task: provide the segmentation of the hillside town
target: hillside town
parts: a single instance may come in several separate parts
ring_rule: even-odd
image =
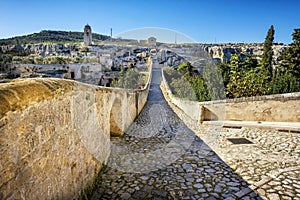
[[[142,71],[146,69],[147,56],[148,57],[155,52],[160,62],[167,66],[177,66],[184,62],[192,62],[195,68],[201,68],[202,63],[211,58],[217,62],[229,62],[232,54],[238,54],[246,56],[253,55],[259,59],[263,51],[263,44],[170,44],[157,42],[156,37],[150,37],[146,40],[135,41],[135,40],[118,40],[112,40],[108,39],[101,44],[94,44],[93,42],[91,26],[87,24],[84,28],[84,38],[82,42],[73,44],[61,43],[57,43],[21,44],[0,46],[0,52],[4,55],[11,55],[11,62],[2,62],[0,66],[0,78],[1,82],[5,82],[11,79],[17,78],[44,77],[51,77],[73,79],[92,84],[103,86],[110,86],[111,82],[118,77],[118,73],[122,68],[125,69],[135,67]],[[286,46],[282,44],[273,44],[274,56],[274,65],[276,65],[279,54]]]

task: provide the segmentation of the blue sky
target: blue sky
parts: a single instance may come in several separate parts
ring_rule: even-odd
[[[111,0],[107,1],[99,0],[42,0],[6,0],[1,2],[0,34],[0,38],[5,38],[37,32],[44,30],[52,30],[83,31],[83,28],[86,23],[90,24],[93,32],[109,35],[111,27],[113,30],[113,36],[126,36],[125,32],[135,29],[141,29],[145,27],[157,27],[177,31],[177,40],[181,40],[182,34],[199,43],[254,42],[263,42],[270,26],[274,24],[275,32],[275,42],[282,42],[287,44],[291,42],[291,34],[295,28],[300,28],[300,0],[265,0],[245,1],[189,0],[152,0],[147,1],[139,0]],[[174,32],[167,33],[163,31],[160,33],[150,31],[154,29],[147,29],[141,33],[136,33],[137,37],[146,37],[154,36],[161,40],[166,40],[174,41],[175,36]],[[164,39],[158,35],[168,34],[169,39]]]

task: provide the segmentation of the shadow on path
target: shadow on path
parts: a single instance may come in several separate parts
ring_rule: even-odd
[[[111,142],[112,152],[107,167],[100,174],[100,183],[97,187],[92,199],[217,199],[236,198],[235,194],[243,189],[248,188],[248,184],[225,163],[198,137],[179,118],[169,106],[164,97],[159,86],[161,79],[161,69],[156,62],[153,67],[152,82],[147,103],[138,117],[125,134],[123,138],[112,138]],[[247,199],[261,199],[253,191]]]

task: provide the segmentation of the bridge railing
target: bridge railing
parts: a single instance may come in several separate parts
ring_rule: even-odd
[[[235,121],[244,122],[248,121],[263,122],[275,122],[298,123],[300,122],[300,92],[296,93],[281,94],[241,98],[220,100],[203,102],[190,101],[178,98],[173,94],[165,77],[163,68],[162,71],[162,79],[163,85],[166,90],[166,94],[168,95],[171,102],[187,114],[192,119],[201,123],[205,121]]]

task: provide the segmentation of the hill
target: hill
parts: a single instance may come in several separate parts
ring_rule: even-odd
[[[0,39],[0,45],[12,45],[23,44],[36,43],[40,43],[51,42],[56,43],[63,42],[61,43],[68,42],[83,42],[83,36],[84,36],[83,32],[62,31],[42,30],[41,32],[37,33],[35,33],[23,36],[19,36],[6,39]],[[93,33],[92,36],[94,42],[106,40],[110,38],[109,36]]]

